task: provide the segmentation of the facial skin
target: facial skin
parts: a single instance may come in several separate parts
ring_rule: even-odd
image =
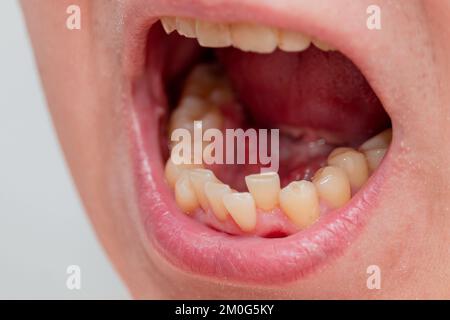
[[[371,50],[378,59],[361,59],[361,53],[352,57],[357,64],[361,61],[372,76],[369,80],[376,91],[384,91],[383,101],[393,121],[397,134],[396,147],[400,150],[386,174],[386,179],[376,208],[356,241],[340,256],[317,272],[295,282],[268,287],[239,284],[227,284],[179,270],[157,254],[143,232],[139,216],[124,118],[123,91],[127,89],[127,71],[121,67],[126,46],[125,36],[133,3],[146,2],[149,7],[158,0],[96,1],[78,0],[82,15],[82,30],[72,32],[66,28],[66,9],[74,1],[38,0],[23,0],[22,4],[52,117],[66,158],[86,209],[101,241],[115,266],[135,298],[314,298],[357,299],[450,298],[450,144],[445,141],[449,136],[450,106],[450,30],[447,26],[450,16],[450,1],[403,1],[401,6],[389,1],[377,1],[382,9],[383,29],[368,40],[364,31],[358,27],[360,13],[365,20],[365,9],[369,3],[349,1],[266,1],[261,4],[267,11],[282,12],[288,10],[293,17],[305,14],[326,24],[340,26],[344,33],[356,32],[362,40],[353,46],[358,51]],[[380,266],[382,279],[380,291],[366,289],[367,269],[370,264]],[[262,3],[258,1],[247,0],[242,3]]]

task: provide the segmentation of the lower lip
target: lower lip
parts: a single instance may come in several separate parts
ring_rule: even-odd
[[[317,223],[305,230],[284,238],[267,238],[232,236],[214,230],[193,220],[179,210],[174,200],[173,194],[165,182],[162,158],[161,157],[156,106],[164,104],[165,97],[160,93],[149,95],[148,87],[138,81],[134,96],[129,96],[129,136],[132,148],[131,153],[134,164],[134,173],[142,222],[150,243],[163,257],[181,270],[226,282],[243,284],[274,285],[295,281],[313,273],[323,266],[331,263],[344,252],[361,232],[378,200],[380,191],[385,180],[384,173],[389,164],[394,142],[381,165],[362,190],[355,195],[345,206],[322,217]]]

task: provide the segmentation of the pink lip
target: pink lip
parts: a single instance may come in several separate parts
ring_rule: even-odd
[[[360,233],[375,206],[385,178],[384,173],[389,165],[391,154],[395,152],[395,143],[393,143],[387,157],[365,187],[343,208],[330,213],[309,229],[285,238],[269,239],[249,237],[234,237],[213,230],[189,218],[178,209],[173,199],[173,194],[165,182],[159,144],[158,123],[156,108],[165,103],[163,96],[157,94],[149,95],[148,88],[139,87],[143,82],[140,78],[144,63],[144,41],[146,32],[157,16],[170,15],[180,15],[203,16],[208,7],[200,1],[176,1],[176,6],[145,2],[138,1],[136,6],[130,8],[131,12],[141,12],[142,16],[131,21],[130,34],[126,36],[130,49],[124,64],[134,93],[128,95],[129,124],[138,198],[145,230],[151,243],[163,257],[182,270],[215,279],[237,283],[251,283],[261,285],[283,283],[300,279],[316,271],[321,267],[330,263],[343,252]],[[303,29],[314,35],[319,28],[311,23],[306,23]],[[323,39],[333,38],[333,32],[327,29],[322,29]],[[234,8],[234,0],[222,4],[224,8]],[[338,44],[342,37],[335,35],[336,42],[329,42],[339,48]],[[262,8],[258,9],[258,17],[268,13]],[[157,80],[149,79],[153,85],[157,84]],[[216,10],[222,12],[233,12],[233,10]],[[151,11],[145,12],[147,7],[151,7]],[[148,112],[149,105],[154,112]],[[275,21],[277,16],[271,15]]]

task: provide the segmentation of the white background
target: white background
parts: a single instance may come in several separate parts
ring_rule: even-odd
[[[129,298],[127,291],[112,268],[96,239],[92,229],[84,213],[64,162],[48,115],[19,6],[15,0],[0,0],[0,299],[32,298],[43,299],[54,298],[69,299],[118,298]],[[71,291],[66,288],[66,267],[73,264],[79,265],[81,269],[81,291]]]

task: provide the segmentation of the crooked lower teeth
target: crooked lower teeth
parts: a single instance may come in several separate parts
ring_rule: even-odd
[[[182,17],[162,17],[161,22],[167,34],[177,31],[181,35],[190,38],[196,38],[201,46],[213,48],[234,47],[244,51],[259,53],[272,53],[276,48],[288,52],[300,52],[306,50],[312,43],[318,48],[324,51],[328,51],[333,50],[331,46],[319,40],[313,39],[299,32],[289,31],[251,23],[220,23]]]
[[[392,130],[388,129],[368,140],[357,150],[350,148],[337,148],[330,153],[327,162],[327,166],[318,170],[311,181],[294,181],[281,189],[279,176],[276,172],[249,175],[244,179],[249,192],[240,193],[220,181],[211,170],[204,168],[202,164],[175,164],[170,157],[166,164],[165,175],[169,185],[175,191],[175,199],[181,210],[188,214],[203,212],[211,212],[221,224],[231,220],[244,232],[251,232],[255,230],[258,221],[264,215],[270,215],[277,211],[281,211],[297,229],[304,229],[318,220],[324,208],[335,209],[343,207],[350,199],[366,182],[379,165],[389,147],[392,136]],[[192,121],[205,119],[213,114],[213,120],[208,123],[211,128],[223,129],[223,118],[219,106],[235,99],[227,81],[218,72],[215,66],[203,65],[196,68],[188,78],[178,106],[172,114],[170,120],[170,129],[181,128],[193,130]]]

